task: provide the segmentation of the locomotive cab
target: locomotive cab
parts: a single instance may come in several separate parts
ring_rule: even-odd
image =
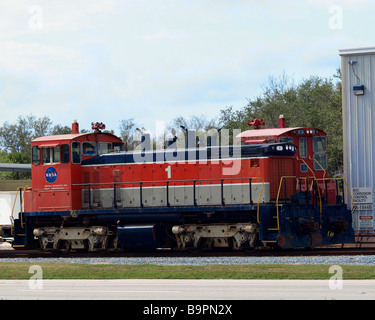
[[[68,134],[40,137],[35,139],[31,142],[32,154],[32,176],[33,182],[32,189],[25,191],[25,211],[32,212],[39,211],[72,210],[81,209],[81,191],[76,187],[72,186],[82,184],[81,169],[81,162],[100,155],[123,150],[123,143],[121,139],[110,133],[104,133],[100,131],[106,127],[101,123],[92,124],[94,131],[93,133],[79,133],[78,122],[72,123],[72,133]]]
[[[311,127],[302,127],[286,128],[285,123],[285,119],[282,114],[279,119],[279,128],[261,129],[257,125],[254,130],[248,130],[243,132],[236,137],[236,144],[242,144],[269,143],[267,144],[288,142],[297,146],[298,151],[295,155],[296,163],[296,176],[301,177],[314,176],[318,178],[324,178],[328,176],[327,137],[326,133],[319,129]],[[254,125],[249,122],[249,124]]]
[[[297,151],[294,156],[295,160],[295,176],[300,179],[307,179],[310,177],[317,179],[324,198],[330,203],[336,203],[336,199],[337,191],[335,182],[326,183],[328,176],[327,136],[325,132],[319,129],[311,127],[297,127],[287,128],[285,124],[285,119],[283,115],[279,115],[279,128],[258,128],[262,125],[265,125],[264,121],[257,119],[250,121],[247,125],[256,127],[255,129],[245,131],[236,136],[236,144],[249,144],[266,143],[271,144],[288,142],[293,144],[297,147]],[[301,184],[301,190],[306,191],[306,184]]]

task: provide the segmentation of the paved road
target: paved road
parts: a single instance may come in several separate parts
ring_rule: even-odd
[[[368,280],[354,281],[344,280],[340,289],[340,283],[332,283],[337,289],[331,289],[328,280],[323,281],[285,280],[44,280],[40,282],[33,280],[0,280],[0,300],[13,300],[17,299],[28,300],[104,300],[108,299],[137,300],[232,300],[314,300],[360,300],[375,299],[375,280]]]

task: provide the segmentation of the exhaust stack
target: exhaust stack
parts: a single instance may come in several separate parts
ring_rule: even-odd
[[[73,124],[72,122],[72,134],[78,134],[79,132],[79,123],[78,125],[77,120],[74,120]]]
[[[279,117],[279,128],[286,128],[286,122],[284,117],[285,116],[281,114]]]

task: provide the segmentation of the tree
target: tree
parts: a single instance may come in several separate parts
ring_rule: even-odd
[[[199,140],[199,137],[206,138],[206,133],[211,129],[218,129],[219,125],[217,119],[208,119],[203,115],[198,116],[194,115],[187,119],[181,116],[175,118],[168,124],[166,126],[163,136],[158,138],[159,142],[162,138],[165,142],[165,137],[170,136],[173,131],[174,135],[177,139],[177,147],[185,147],[186,143],[186,130],[196,130],[197,144]]]
[[[120,136],[122,140],[126,143],[126,147],[128,151],[133,150],[137,147],[136,146],[140,144],[140,140],[138,139],[137,138],[137,132],[138,130],[140,135],[142,131],[146,131],[144,127],[140,127],[139,125],[135,123],[133,118],[129,119],[123,120],[120,123]]]
[[[177,130],[177,129],[181,129],[181,127],[183,127],[187,129],[196,130],[203,130],[208,131],[208,130],[213,128],[217,128],[218,126],[217,120],[215,119],[207,120],[206,116],[202,115],[198,116],[194,115],[187,119],[181,116],[174,118],[166,127],[167,130],[171,130],[173,128]]]
[[[48,131],[48,128],[51,124],[51,120],[47,117],[37,119],[32,115],[28,115],[24,117],[19,115],[16,124],[10,124],[6,121],[0,129],[0,143],[4,150],[8,152],[15,153],[21,153],[30,152],[30,147],[32,139],[38,136],[46,135]]]
[[[55,135],[70,134],[72,132],[72,128],[69,126],[63,126],[59,124],[58,124],[54,126],[51,131],[51,135]]]
[[[48,116],[37,118],[31,114],[24,116],[18,116],[16,123],[10,124],[7,120],[0,129],[0,162],[7,163],[31,163],[31,141],[36,138],[41,136],[71,133],[71,127],[59,125],[52,126],[52,122]],[[28,178],[31,176],[26,173],[1,173],[0,178],[7,179]]]

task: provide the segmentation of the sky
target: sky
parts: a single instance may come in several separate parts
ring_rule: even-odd
[[[82,128],[91,129],[91,122],[103,122],[118,135],[121,120],[133,118],[136,123],[153,133],[157,121],[167,123],[179,116],[188,117],[205,115],[207,119],[218,118],[221,110],[231,106],[236,110],[245,107],[249,99],[259,96],[271,77],[279,77],[284,73],[296,83],[311,76],[332,77],[341,63],[339,49],[375,47],[374,30],[375,0],[174,0],[0,0],[0,126],[6,121],[14,124],[20,115],[48,116],[54,124],[69,125],[76,119]]]

